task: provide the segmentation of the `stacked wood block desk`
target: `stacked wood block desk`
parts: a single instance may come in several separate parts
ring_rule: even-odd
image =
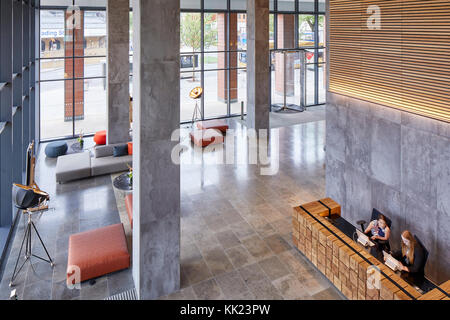
[[[450,280],[440,285],[439,288],[434,289],[430,291],[424,295],[419,298],[421,300],[449,300],[450,298],[443,292],[450,292]]]
[[[421,293],[369,253],[360,245],[334,225],[326,216],[339,216],[341,211],[340,205],[331,199],[327,198],[318,201],[305,204],[299,207],[295,207],[293,213],[293,243],[348,299],[357,300],[413,300],[423,297]]]

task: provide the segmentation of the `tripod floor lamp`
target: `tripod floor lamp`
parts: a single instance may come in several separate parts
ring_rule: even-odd
[[[201,87],[195,87],[195,88],[191,90],[189,94],[190,98],[194,99],[196,102],[192,118],[192,125],[198,119],[202,120],[203,119],[201,109],[199,105],[198,106],[198,101],[202,96],[203,92],[203,88]]]
[[[54,263],[32,219],[32,215],[48,210],[49,195],[35,187],[31,187],[18,184],[13,184],[13,199],[16,207],[27,216],[27,225],[25,229],[24,235],[13,273],[9,286],[14,286],[14,281],[26,263],[30,261],[31,257],[34,257],[48,263],[53,267]],[[38,238],[46,254],[46,258],[37,255],[32,252],[32,238],[33,230]],[[23,249],[25,252],[23,263],[19,266],[19,262],[21,259]]]

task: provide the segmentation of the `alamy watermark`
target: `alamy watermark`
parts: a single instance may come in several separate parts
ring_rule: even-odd
[[[371,14],[367,20],[367,28],[370,30],[381,30],[381,8],[377,5],[370,5],[367,9],[367,14]]]
[[[202,136],[197,138],[210,144],[204,147],[194,144],[192,148],[182,142],[178,143],[172,150],[171,158],[173,163],[179,165],[180,163],[187,164],[204,164],[205,155],[210,155],[206,164],[219,165],[259,165],[261,175],[274,175],[278,173],[279,169],[279,129],[261,129],[257,131],[253,129],[239,131],[228,129],[225,135],[218,131],[213,129],[209,129],[196,133]],[[181,133],[181,128],[172,132],[171,141],[180,141]]]

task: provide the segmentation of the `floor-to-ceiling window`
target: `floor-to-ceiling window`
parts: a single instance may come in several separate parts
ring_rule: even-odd
[[[194,108],[197,104],[204,119],[226,117],[241,113],[241,102],[246,108],[246,12],[246,1],[234,0],[181,0],[180,34],[181,68],[180,80],[181,120],[183,122],[192,120]],[[196,87],[202,87],[204,91],[202,98],[196,101],[189,97],[189,92]]]
[[[107,48],[105,0],[88,1],[82,0],[68,0],[64,1],[42,0],[40,12],[40,132],[41,140],[55,139],[92,133],[106,128],[106,52]]]
[[[181,122],[191,121],[196,102],[200,108],[204,118],[226,117],[240,114],[242,102],[246,111],[246,0],[181,0],[180,34],[181,42],[181,75],[180,80]],[[270,50],[284,49],[307,48],[307,105],[317,105],[325,102],[325,64],[324,49],[325,37],[324,33],[325,27],[325,0],[270,0],[269,36]],[[197,101],[190,99],[189,94],[190,90],[198,86],[202,87],[204,91],[203,97]]]
[[[106,0],[41,0],[40,43],[40,127],[41,141],[76,136],[81,133],[89,134],[106,128],[106,10]],[[180,26],[180,80],[181,122],[191,121],[196,103],[204,118],[226,117],[240,114],[242,104],[246,113],[246,48],[246,0],[180,0],[181,7]],[[307,105],[325,103],[325,66],[324,46],[325,0],[270,0],[269,37],[270,49],[308,48],[307,89]],[[203,97],[197,101],[189,98],[189,91],[198,86],[204,89]],[[289,33],[293,38],[292,46],[280,41],[281,23],[285,33]],[[74,31],[67,27],[71,18],[77,19]],[[132,62],[132,42],[130,42],[130,62]],[[130,81],[130,94],[132,97],[132,86]]]

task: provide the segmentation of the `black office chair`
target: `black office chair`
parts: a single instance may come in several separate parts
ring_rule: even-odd
[[[420,272],[424,274],[425,273],[424,271],[429,254],[429,252],[420,240],[415,234],[414,237],[417,243],[421,246],[424,251],[424,260],[422,264]]]
[[[382,214],[381,212],[374,208],[373,209],[372,214],[370,220],[370,221],[377,220],[380,214]],[[357,222],[361,227],[362,232],[366,231],[365,230],[365,224],[368,223],[364,220],[358,220]],[[391,228],[392,223],[391,219],[390,219],[383,214],[385,216],[388,227]]]

